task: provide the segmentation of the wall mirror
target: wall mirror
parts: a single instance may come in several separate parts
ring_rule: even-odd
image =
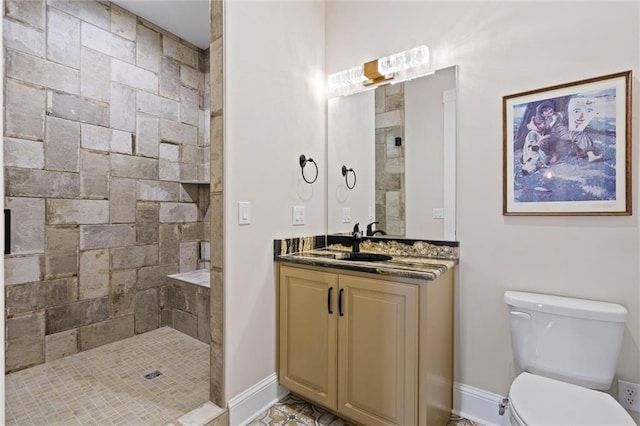
[[[366,231],[368,223],[379,222],[370,227],[372,231],[378,230],[376,237],[384,236],[434,240],[455,240],[456,102],[457,65],[436,71],[431,74],[403,82],[388,84],[347,96],[328,99],[328,213],[328,234],[350,234],[355,224],[360,223],[360,230]],[[354,171],[343,175],[344,167]]]

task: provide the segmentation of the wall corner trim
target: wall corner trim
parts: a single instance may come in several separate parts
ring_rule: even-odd
[[[244,426],[252,420],[258,415],[270,407],[289,393],[287,389],[278,384],[278,377],[276,373],[273,373],[262,380],[231,399],[228,404],[229,414],[229,424],[234,425]]]
[[[454,402],[453,413],[473,421],[475,421],[487,426],[507,426],[510,424],[509,419],[509,412],[508,408],[504,415],[500,416],[498,413],[498,405],[504,396],[492,393],[484,390],[460,383],[454,382],[453,398]]]

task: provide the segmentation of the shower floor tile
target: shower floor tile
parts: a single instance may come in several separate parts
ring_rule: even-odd
[[[5,376],[5,425],[165,425],[207,402],[209,398],[209,346],[168,326],[159,329],[20,371]],[[152,379],[147,379],[143,376],[156,371],[163,373]]]

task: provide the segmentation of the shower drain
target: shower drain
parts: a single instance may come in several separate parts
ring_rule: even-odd
[[[163,374],[159,371],[157,370],[155,371],[154,371],[144,375],[145,378],[149,380],[153,379],[162,375]]]

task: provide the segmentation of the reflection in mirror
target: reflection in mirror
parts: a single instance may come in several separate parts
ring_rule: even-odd
[[[390,237],[437,240],[455,240],[455,141],[456,111],[455,102],[457,67],[450,67],[416,79],[382,86],[348,96],[328,99],[328,233],[350,233],[357,222],[363,230],[370,222],[379,222],[368,229],[384,231]],[[352,189],[347,189],[341,170],[343,163],[358,171],[358,185]]]

